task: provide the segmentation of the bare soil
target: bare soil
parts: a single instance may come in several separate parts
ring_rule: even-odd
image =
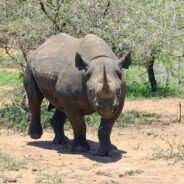
[[[67,184],[89,184],[93,183],[98,184],[184,184],[184,118],[181,123],[177,122],[179,115],[179,101],[184,107],[184,100],[173,98],[171,99],[158,99],[152,100],[126,101],[124,111],[134,110],[154,113],[159,113],[164,121],[164,123],[166,118],[169,123],[165,124],[158,122],[158,124],[135,127],[121,128],[114,128],[112,132],[112,141],[121,151],[121,155],[118,157],[99,157],[95,155],[98,147],[97,131],[88,130],[87,137],[91,146],[91,149],[89,153],[81,154],[72,154],[69,149],[51,143],[54,135],[51,130],[44,130],[44,134],[40,140],[32,140],[29,136],[16,133],[11,130],[2,129],[0,132],[0,152],[10,155],[15,158],[25,160],[27,163],[27,167],[18,171],[4,171],[0,176],[0,183],[4,183],[33,184],[37,183],[54,184],[64,183]],[[66,133],[71,140],[73,138],[72,131],[66,131]],[[184,114],[184,110],[182,108],[182,114]]]

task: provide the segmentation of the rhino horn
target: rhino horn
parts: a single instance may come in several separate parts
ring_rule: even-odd
[[[103,74],[103,84],[102,91],[103,91],[107,93],[110,91],[110,90],[107,77],[106,73],[106,69],[104,65]]]
[[[100,97],[101,96],[105,98],[109,98],[112,97],[112,92],[109,86],[106,72],[105,66],[104,65],[103,74],[103,84],[101,93]]]

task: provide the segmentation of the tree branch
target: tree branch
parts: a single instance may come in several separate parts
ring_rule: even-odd
[[[53,24],[54,26],[55,32],[62,32],[62,29],[61,28],[57,22],[57,20],[59,16],[59,13],[60,5],[58,0],[57,7],[57,11],[55,15],[55,17],[50,16],[45,7],[45,4],[41,1],[40,0],[40,5],[41,9],[47,17]]]
[[[23,75],[24,71],[25,65],[22,63],[18,61],[19,60],[14,57],[14,55],[13,57],[9,51],[10,48],[8,46],[8,40],[6,40],[4,47],[5,50],[7,55],[17,64],[21,67],[22,73]],[[23,55],[26,62],[27,62],[27,54],[25,52],[24,54],[22,50],[21,50]],[[24,56],[25,53],[26,55]]]
[[[103,14],[103,18],[107,15],[108,11],[109,7],[110,9],[111,1],[109,0],[105,9],[104,13]]]

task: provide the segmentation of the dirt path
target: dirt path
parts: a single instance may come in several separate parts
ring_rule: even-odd
[[[24,160],[27,164],[26,168],[15,171],[2,171],[0,177],[0,183],[13,181],[19,184],[33,184],[37,183],[54,184],[64,183],[69,184],[89,184],[93,183],[98,184],[152,184],[184,184],[184,119],[182,123],[169,122],[169,125],[165,126],[147,126],[124,128],[114,128],[112,134],[112,141],[119,149],[122,153],[120,157],[116,158],[99,157],[94,154],[98,148],[97,132],[92,130],[87,132],[87,138],[91,146],[91,152],[84,154],[71,154],[68,148],[63,148],[60,146],[52,145],[53,133],[52,131],[45,131],[41,139],[37,141],[32,140],[26,135],[22,135],[6,130],[0,130],[0,152],[11,155],[15,158]],[[184,100],[180,99],[163,99],[159,100],[127,101],[125,105],[125,111],[130,110],[135,110],[160,113],[163,118],[166,116],[178,118],[178,102],[180,101],[183,107],[184,105]],[[72,132],[67,130],[66,134],[72,139]]]

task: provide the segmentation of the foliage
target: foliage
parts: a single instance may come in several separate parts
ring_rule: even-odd
[[[2,0],[0,3],[0,46],[6,48],[8,50],[13,47],[18,47],[22,52],[24,58],[27,62],[29,50],[33,50],[51,35],[61,32],[65,32],[74,36],[80,37],[88,33],[93,33],[98,35],[106,40],[116,54],[120,57],[129,50],[133,50],[133,56],[134,64],[142,65],[146,66],[152,56],[157,60],[158,68],[162,67],[162,73],[164,73],[164,82],[168,82],[173,76],[178,79],[179,84],[184,83],[182,71],[184,68],[184,48],[182,43],[184,42],[184,2],[181,0],[171,1],[173,0],[162,0],[154,1],[146,0],[142,1],[134,0],[130,0],[126,1],[118,0],[111,1],[101,0],[88,1],[84,0],[43,0],[39,1],[31,0],[8,0],[10,1]],[[22,63],[19,64],[24,67]]]
[[[24,68],[24,65],[14,58],[9,52],[10,48],[16,48],[20,49],[25,60],[26,62],[28,59],[28,55],[27,57],[28,52],[34,49],[41,43],[45,40],[45,38],[52,34],[50,32],[49,22],[40,12],[40,7],[38,6],[38,2],[33,0],[29,1],[22,1],[24,0],[17,1],[13,0],[5,1],[7,0],[3,0],[1,1],[0,2],[0,23],[1,27],[0,36],[0,47],[2,47],[6,49],[7,53],[8,54],[18,63],[19,63],[22,68]]]
[[[14,103],[13,104],[4,106],[4,107],[0,109],[0,125],[10,128],[14,128],[17,130],[21,131],[25,131],[30,121],[30,113],[25,109],[20,106],[20,104]],[[49,127],[49,124],[52,114],[51,112],[46,112],[48,111],[44,108],[42,108],[42,124],[44,128]]]
[[[170,0],[165,1],[165,0],[152,1],[148,0],[140,1],[136,0],[126,1],[119,0],[109,1],[101,0],[88,1],[84,0],[80,1],[68,0],[49,0],[35,1],[21,0],[17,1],[13,0],[8,1],[2,0],[0,6],[3,19],[0,19],[2,34],[0,38],[7,38],[11,46],[20,46],[28,49],[37,47],[42,41],[46,39],[49,35],[57,33],[56,29],[61,32],[62,31],[75,36],[82,36],[87,33],[94,33],[104,38],[111,46],[116,53],[121,56],[126,50],[133,49],[135,54],[135,58],[139,59],[142,63],[149,55],[153,49],[155,49],[164,56],[172,55],[177,56],[183,54],[183,44],[182,46],[184,19],[184,4],[182,0],[178,0],[174,1]]]

